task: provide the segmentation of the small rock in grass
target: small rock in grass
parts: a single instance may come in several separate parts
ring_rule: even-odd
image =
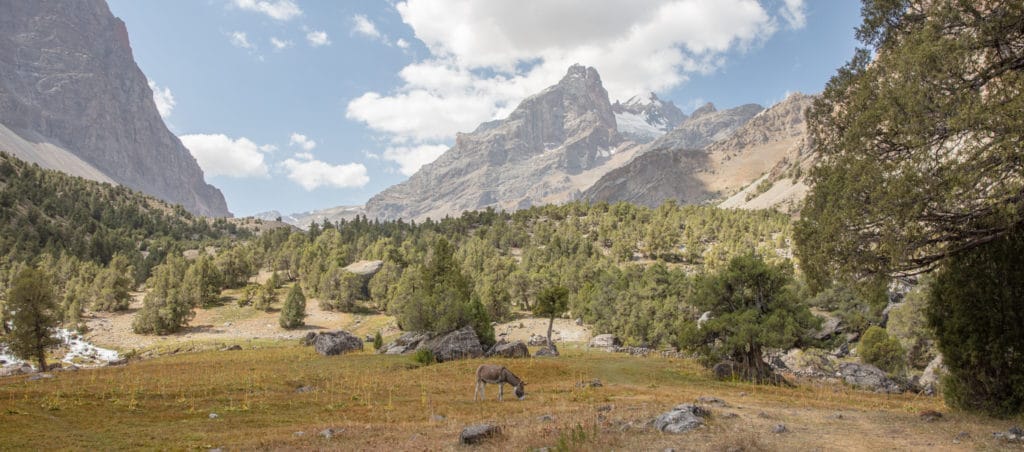
[[[551,422],[555,419],[554,418],[553,416],[549,414],[544,414],[546,415],[539,416],[538,419],[541,422]]]
[[[778,424],[772,429],[772,433],[774,433],[779,434],[788,432],[788,431],[787,427],[783,424]]]
[[[55,376],[49,373],[38,373],[32,375],[27,378],[27,381],[36,381],[44,379],[51,379]]]
[[[708,405],[712,405],[720,407],[728,407],[728,404],[724,401],[718,398],[709,396],[702,396],[697,399],[698,404],[699,403]]]
[[[210,413],[208,417],[210,419],[215,419],[219,418],[219,415],[216,413]]]
[[[328,440],[338,435],[344,431],[343,429],[328,428],[319,432],[318,435]]]
[[[599,407],[598,408],[597,406],[596,411],[601,412],[605,412],[610,411],[614,408],[613,405],[604,405]]]
[[[491,438],[501,435],[501,427],[489,424],[478,424],[465,427],[460,434],[460,442],[464,444],[477,444]]]
[[[933,422],[939,420],[943,417],[943,413],[933,410],[924,410],[919,413],[920,419],[926,422]]]
[[[430,416],[431,421],[437,422],[441,422],[445,420],[446,418],[445,416],[436,414],[434,414]]]
[[[296,393],[304,393],[311,392],[315,390],[315,388],[311,386],[307,386],[303,385],[305,386],[301,386],[296,389]]]
[[[703,426],[705,422],[704,418],[711,414],[706,410],[698,406],[690,404],[683,404],[675,407],[670,411],[663,414],[654,419],[653,424],[654,428],[665,433],[683,433]]]
[[[306,433],[303,431],[298,431],[293,433],[293,435],[297,437],[301,437],[305,436]]]

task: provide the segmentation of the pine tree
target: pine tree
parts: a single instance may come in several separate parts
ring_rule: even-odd
[[[187,268],[187,264],[181,257],[169,256],[166,262],[155,268],[146,285],[149,290],[144,299],[143,308],[137,313],[132,325],[135,332],[141,334],[152,334],[165,335],[179,331],[194,315],[192,302],[183,289],[182,284]]]
[[[280,313],[279,323],[282,328],[290,329],[299,327],[304,325],[304,321],[306,305],[306,300],[300,285],[295,283],[290,290]]]
[[[567,288],[560,286],[547,286],[538,293],[536,303],[533,310],[534,314],[540,316],[549,317],[549,326],[547,330],[547,342],[549,348],[553,346],[551,337],[554,319],[565,312],[568,307],[568,300],[569,292]]]
[[[259,289],[253,304],[254,309],[263,311],[267,311],[271,308],[272,304],[278,302],[278,297],[277,292],[274,287],[272,281],[268,280]]]
[[[26,360],[35,359],[41,372],[47,370],[45,355],[47,349],[60,343],[53,335],[53,330],[59,323],[58,305],[48,275],[33,267],[27,267],[17,274],[8,291],[5,318],[12,323],[12,330],[4,336],[4,341],[14,355]]]

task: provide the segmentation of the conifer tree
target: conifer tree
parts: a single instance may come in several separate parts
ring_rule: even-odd
[[[2,338],[14,355],[26,360],[35,359],[41,372],[47,370],[45,355],[47,349],[60,343],[52,334],[59,321],[58,305],[48,276],[44,272],[33,267],[27,267],[19,272],[12,282],[7,294],[7,302],[5,306],[5,317],[12,325],[12,330]]]
[[[280,313],[279,323],[282,328],[290,329],[299,327],[305,325],[304,321],[306,305],[306,300],[302,290],[300,284],[294,284],[287,295],[283,306]]]

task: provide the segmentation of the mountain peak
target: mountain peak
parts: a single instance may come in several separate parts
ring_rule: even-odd
[[[641,143],[646,143],[658,138],[679,125],[688,117],[671,101],[662,101],[655,93],[651,92],[645,95],[637,95],[630,98],[625,103],[617,102],[612,105],[612,110],[615,114],[620,133],[628,138]]]
[[[702,106],[692,112],[691,119],[694,119],[707,114],[716,112],[717,110],[713,103],[707,102]]]

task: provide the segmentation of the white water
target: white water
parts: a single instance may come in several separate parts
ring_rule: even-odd
[[[77,361],[75,364],[79,366],[95,366],[104,365],[110,362],[120,359],[118,352],[111,350],[98,347],[83,340],[79,334],[75,332],[62,329],[58,329],[56,336],[61,340],[68,350],[62,362],[71,363]],[[21,363],[23,361],[13,356],[5,346],[0,345],[0,360],[4,366],[14,363]]]

